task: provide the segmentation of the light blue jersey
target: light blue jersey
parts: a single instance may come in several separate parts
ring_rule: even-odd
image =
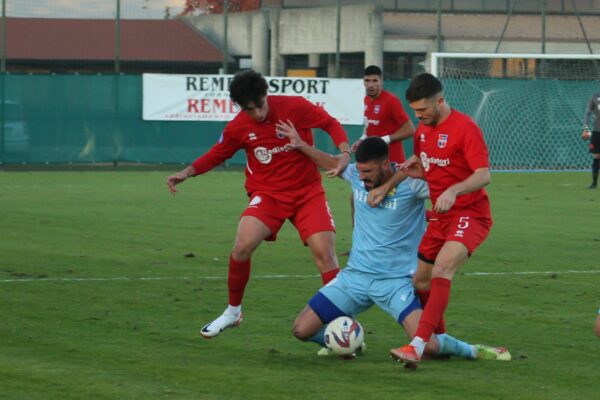
[[[379,278],[392,278],[412,276],[417,269],[417,256],[418,246],[425,230],[425,207],[424,200],[429,197],[429,192],[425,181],[411,178],[407,178],[398,185],[390,192],[379,206],[375,208],[370,207],[367,202],[368,193],[359,177],[359,173],[355,164],[350,164],[341,176],[352,185],[355,211],[352,249],[346,269],[375,275]]]

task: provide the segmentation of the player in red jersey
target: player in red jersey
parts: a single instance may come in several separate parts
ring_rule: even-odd
[[[444,99],[442,83],[431,74],[423,73],[414,78],[406,92],[406,98],[420,121],[414,137],[414,155],[399,167],[409,176],[425,179],[428,183],[433,208],[428,227],[419,246],[419,265],[413,279],[424,307],[415,336],[410,344],[391,351],[393,357],[408,362],[420,362],[424,347],[434,332],[443,334],[443,315],[448,304],[452,277],[475,250],[486,238],[492,225],[492,221],[488,196],[483,187],[490,183],[489,155],[481,130],[468,116],[450,108]],[[386,192],[373,193],[373,202],[375,205]]]
[[[372,65],[364,69],[363,80],[366,92],[364,99],[364,131],[361,137],[352,145],[351,150],[354,152],[358,146],[366,137],[375,136],[382,137],[385,142],[389,144],[390,156],[390,160],[397,163],[401,163],[405,161],[405,156],[402,143],[402,140],[412,137],[415,130],[414,126],[405,111],[400,100],[392,93],[383,89],[383,72],[378,66]]]
[[[335,252],[335,227],[326,199],[317,165],[303,154],[288,148],[289,140],[277,130],[277,123],[284,122],[294,125],[303,139],[312,145],[313,139],[311,128],[321,128],[329,134],[342,153],[337,169],[330,172],[335,175],[343,171],[351,159],[347,136],[339,122],[324,110],[301,97],[293,96],[267,96],[268,84],[261,74],[248,70],[237,73],[230,84],[230,98],[243,109],[227,124],[217,144],[183,170],[167,179],[168,188],[173,194],[177,191],[175,186],[190,177],[205,173],[230,158],[240,148],[246,152],[247,162],[245,187],[250,199],[247,207],[241,216],[233,250],[230,256],[228,281],[229,295],[229,306],[221,316],[201,329],[202,336],[209,338],[216,336],[226,328],[239,325],[242,319],[241,305],[244,290],[249,279],[251,256],[263,240],[274,241],[283,223],[288,219],[294,224],[303,242],[310,247],[315,262],[325,283],[333,279],[340,269]]]

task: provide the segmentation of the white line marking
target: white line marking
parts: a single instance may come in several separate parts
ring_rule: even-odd
[[[524,271],[502,272],[468,272],[463,275],[479,276],[496,275],[527,275],[550,274],[595,274],[600,273],[600,270],[586,270],[582,271],[574,270],[568,270],[564,271]]]
[[[217,276],[191,277],[181,276],[183,277],[122,277],[100,278],[21,278],[0,280],[0,283],[27,282],[90,282],[113,281],[139,281],[182,280],[227,280],[228,276]],[[316,278],[320,276],[315,274],[316,275],[275,275],[253,276],[252,279],[292,279]]]
[[[91,282],[114,281],[150,281],[173,280],[184,280],[188,281],[197,280],[227,280],[227,276],[211,276],[191,277],[183,276],[179,277],[171,276],[163,277],[121,277],[99,278],[22,278],[6,279],[0,280],[0,283],[29,282]],[[560,274],[600,274],[600,270],[567,270],[565,271],[524,271],[502,272],[466,272],[462,275],[473,276],[515,275],[531,275]],[[266,280],[273,279],[310,279],[320,277],[315,274],[313,275],[266,275],[252,276],[251,279],[262,279]]]

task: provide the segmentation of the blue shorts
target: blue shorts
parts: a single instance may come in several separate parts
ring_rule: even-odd
[[[373,275],[345,269],[340,272],[336,278],[323,287],[310,299],[308,304],[325,324],[342,315],[347,315],[354,318],[358,314],[368,309],[375,304],[400,323],[414,310],[421,309],[421,305],[415,293],[411,277],[391,278],[376,279]]]

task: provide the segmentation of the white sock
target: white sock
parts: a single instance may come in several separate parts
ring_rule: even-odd
[[[477,358],[477,350],[475,346],[474,345],[470,345],[471,350],[472,354],[472,358],[475,359]]]
[[[235,315],[239,315],[241,312],[241,305],[236,306],[228,305],[227,312]]]
[[[420,357],[423,354],[425,347],[427,343],[421,338],[417,336],[415,336],[411,342],[410,344],[414,347],[419,355]]]

